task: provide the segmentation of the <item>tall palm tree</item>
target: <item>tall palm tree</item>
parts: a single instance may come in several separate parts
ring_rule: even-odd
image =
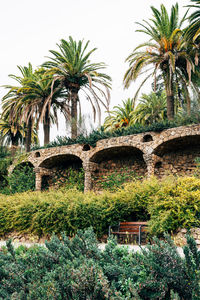
[[[51,74],[47,74],[45,69],[41,68],[35,71],[33,79],[27,80],[23,88],[24,97],[22,102],[24,107],[24,114],[26,115],[26,111],[30,111],[33,106],[37,124],[37,127],[40,121],[43,125],[44,135],[44,145],[48,144],[50,140],[50,129],[51,123],[56,123],[58,127],[58,117],[57,113],[59,109],[64,115],[66,119],[69,118],[70,113],[69,108],[65,102],[67,95],[67,91],[64,89],[62,87],[59,80],[54,80]]]
[[[30,152],[31,141],[31,137],[34,125],[35,123],[37,128],[40,121],[43,123],[44,135],[44,144],[48,144],[50,136],[50,126],[52,121],[58,124],[57,110],[60,109],[64,114],[66,118],[69,117],[69,109],[63,99],[67,93],[61,86],[59,80],[54,80],[52,76],[46,73],[44,69],[40,69],[33,72],[31,64],[30,63],[28,68],[24,67],[17,67],[21,70],[22,77],[13,75],[10,76],[20,83],[20,87],[6,86],[10,91],[3,97],[3,115],[9,115],[11,120],[19,123],[20,124],[24,123],[27,124],[26,135],[26,150]],[[29,69],[29,73],[25,72]]]
[[[194,3],[188,6],[196,9],[189,17],[190,24],[189,25],[186,33],[188,38],[192,40],[197,43],[200,43],[200,0],[192,0],[190,1]]]
[[[167,111],[166,98],[166,94],[167,93],[163,92],[159,95],[153,92],[152,92],[148,95],[143,93],[136,108],[132,113],[131,125],[132,124],[138,123],[144,125],[149,125],[153,123],[162,121],[166,119],[167,119]]]
[[[85,94],[92,107],[95,120],[96,113],[98,113],[100,121],[101,113],[101,104],[107,111],[109,106],[109,92],[111,79],[108,75],[98,72],[106,67],[104,63],[91,63],[89,59],[91,55],[96,49],[96,47],[88,52],[86,52],[89,42],[88,40],[84,45],[83,41],[76,42],[70,36],[68,41],[62,39],[60,44],[58,45],[59,51],[49,50],[53,57],[48,57],[51,59],[42,65],[50,69],[50,73],[55,75],[55,79],[59,78],[66,89],[69,93],[68,96],[68,100],[71,107],[71,134],[72,138],[76,138],[77,134],[77,114],[78,116],[77,108],[78,102],[80,106],[79,93],[81,89]]]
[[[186,85],[188,81],[191,82],[191,74],[194,69],[194,63],[190,54],[187,50],[186,45],[181,28],[183,23],[186,18],[186,14],[179,22],[178,4],[171,7],[171,15],[169,16],[165,7],[162,4],[160,11],[153,7],[151,7],[153,14],[153,18],[149,21],[144,21],[144,24],[138,23],[141,27],[138,31],[146,34],[150,37],[150,41],[144,43],[135,48],[126,60],[129,64],[129,67],[124,77],[124,84],[127,89],[130,84],[134,80],[146,70],[148,74],[141,84],[144,84],[148,78],[153,75],[155,79],[158,72],[160,72],[164,82],[167,99],[167,116],[170,121],[174,118],[174,96],[176,89],[177,81],[182,80]],[[183,78],[187,73],[187,77]]]
[[[109,114],[105,119],[103,126],[105,130],[114,130],[118,128],[129,126],[131,121],[132,115],[133,110],[134,112],[135,106],[135,100],[130,98],[129,98],[126,100],[122,101],[122,105],[114,106],[114,110],[108,112]]]
[[[25,135],[26,151],[30,151],[31,140],[34,123],[33,120],[33,109],[28,111],[26,111],[26,115],[22,115],[23,105],[22,107],[22,102],[24,98],[24,87],[27,81],[34,78],[34,72],[31,64],[29,62],[28,67],[17,66],[21,74],[21,76],[17,76],[12,74],[8,76],[18,82],[19,86],[5,85],[4,87],[9,90],[7,94],[3,97],[2,102],[2,106],[3,110],[2,114],[3,118],[8,120],[11,124],[19,124],[23,122],[26,126],[25,131],[26,137]]]

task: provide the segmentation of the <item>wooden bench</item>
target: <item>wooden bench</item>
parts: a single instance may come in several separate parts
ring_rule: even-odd
[[[138,238],[138,244],[141,245],[142,239],[142,238],[145,234],[147,231],[147,222],[121,222],[117,225],[119,226],[109,226],[109,236],[112,235],[116,235],[118,239],[120,239],[119,238],[123,240],[128,239],[129,241],[129,237],[137,236],[135,237]]]

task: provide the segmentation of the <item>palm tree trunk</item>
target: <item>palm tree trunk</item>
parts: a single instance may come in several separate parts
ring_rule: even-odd
[[[27,128],[25,136],[25,140],[26,146],[25,144],[26,152],[30,152],[31,148],[31,144],[32,130],[32,118],[30,117],[29,119]]]
[[[168,120],[173,120],[174,118],[174,98],[173,87],[173,83],[172,74],[170,74],[170,70],[168,73],[167,71],[166,77],[165,86],[167,98],[167,116]]]
[[[16,133],[15,137],[13,134],[11,137],[11,151],[10,149],[11,153],[11,156],[14,157],[18,147],[18,137]]]
[[[50,119],[48,107],[46,110],[44,124],[43,122],[44,138],[44,145],[45,145],[49,144],[50,140]]]
[[[77,136],[77,107],[78,97],[78,93],[79,89],[75,88],[71,89],[71,138],[75,139]]]
[[[174,97],[173,93],[171,94],[167,94],[167,116],[168,120],[173,120],[174,118]]]

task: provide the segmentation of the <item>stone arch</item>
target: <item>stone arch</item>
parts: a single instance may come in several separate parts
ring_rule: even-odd
[[[181,174],[190,175],[195,171],[196,165],[195,159],[200,156],[200,135],[189,135],[172,138],[160,144],[154,149],[153,154],[154,154],[161,158],[162,164],[160,168],[156,170],[157,175],[160,177],[167,173],[177,174]]]
[[[147,167],[145,161],[143,157],[143,152],[139,149],[135,147],[131,146],[120,146],[119,145],[106,148],[102,149],[94,153],[90,158],[90,162],[97,165],[93,172],[93,186],[97,189],[101,189],[101,181],[105,181],[109,179],[114,174],[130,174],[130,179],[134,176],[140,177],[146,175]]]
[[[41,188],[44,187],[44,183],[48,186],[58,186],[64,184],[71,175],[71,170],[73,170],[74,174],[80,171],[83,167],[83,163],[81,159],[77,155],[71,154],[65,154],[61,154],[53,155],[44,159],[40,164],[38,169],[40,170],[41,180],[40,178],[41,184]]]

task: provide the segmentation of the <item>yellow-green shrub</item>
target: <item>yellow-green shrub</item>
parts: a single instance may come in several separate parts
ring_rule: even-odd
[[[168,177],[161,182],[160,188],[154,196],[150,198],[148,210],[151,217],[149,224],[151,233],[159,235],[165,232],[175,231],[178,227],[187,228],[200,225],[200,179],[193,177],[186,177],[177,179]]]
[[[108,225],[124,220],[144,220],[148,219],[147,204],[149,196],[155,189],[158,185],[156,180],[151,182],[145,180],[143,184],[137,181],[128,184],[125,188],[114,193],[106,191],[99,195],[92,192],[85,194],[76,190],[63,191],[65,190],[44,192],[30,192],[8,196],[0,195],[0,235],[13,230],[29,232],[33,232],[39,235],[51,233],[53,232],[58,233],[64,231],[69,235],[73,235],[78,229],[92,226],[99,236],[108,231]]]
[[[191,177],[187,178],[176,178],[168,177],[161,181],[155,178],[141,182],[137,181],[128,184],[122,189],[118,190],[114,193],[106,191],[101,194],[96,194],[92,192],[85,194],[76,190],[51,190],[47,192],[31,192],[16,194],[10,196],[0,195],[0,235],[13,231],[32,233],[39,235],[64,232],[71,236],[75,234],[77,230],[92,226],[99,237],[108,232],[108,226],[124,220],[149,220],[149,230],[153,234],[161,234],[168,231],[173,231],[180,227],[200,226],[200,179]]]

